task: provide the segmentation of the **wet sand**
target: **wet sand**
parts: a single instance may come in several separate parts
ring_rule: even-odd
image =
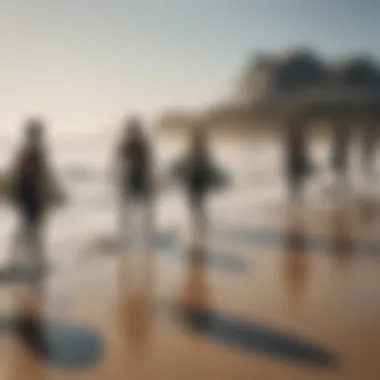
[[[234,173],[234,186],[211,199],[210,214],[212,225],[204,250],[189,247],[185,239],[188,218],[181,194],[174,190],[167,194],[161,193],[157,200],[157,233],[153,252],[138,251],[124,252],[115,242],[115,206],[112,187],[105,179],[106,152],[95,151],[60,154],[58,161],[62,170],[69,165],[82,166],[92,174],[82,181],[67,175],[65,183],[70,190],[71,203],[52,217],[47,245],[50,267],[40,293],[36,293],[21,277],[14,281],[4,280],[0,289],[0,374],[7,379],[166,379],[298,379],[377,380],[380,375],[380,365],[377,359],[380,348],[380,241],[377,234],[379,222],[377,190],[380,183],[366,184],[354,170],[354,186],[341,192],[328,190],[332,182],[331,176],[326,170],[327,146],[313,144],[313,154],[322,171],[308,186],[304,202],[297,204],[288,203],[282,177],[280,140],[260,140],[250,144],[234,143],[216,148],[222,164]],[[26,312],[40,316],[44,339],[51,346],[48,354],[40,350],[38,335],[25,341],[16,330],[18,318]],[[9,238],[15,220],[5,207],[2,211],[1,258],[4,269],[9,259]],[[179,150],[172,143],[162,143],[158,150],[161,171]],[[78,354],[67,356],[67,350]]]

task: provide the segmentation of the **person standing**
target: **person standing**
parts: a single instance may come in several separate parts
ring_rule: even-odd
[[[347,172],[349,164],[349,156],[351,137],[351,130],[350,126],[345,117],[340,116],[335,123],[333,130],[332,152],[331,155],[331,166],[336,176],[341,183],[345,185],[347,178]]]
[[[188,150],[184,157],[175,163],[173,168],[174,176],[179,179],[185,190],[187,200],[191,213],[191,222],[193,230],[197,229],[196,233],[205,231],[208,226],[206,205],[208,196],[211,190],[226,186],[227,180],[226,175],[217,167],[213,161],[210,150],[208,135],[205,129],[204,125],[199,125],[191,131],[189,141]]]
[[[307,152],[306,139],[306,131],[305,129],[307,126],[304,119],[300,117],[292,120],[287,129],[286,144],[286,172],[291,199],[298,198],[302,195],[304,183],[306,176],[309,175],[312,169],[309,157]]]
[[[47,150],[45,144],[45,127],[44,122],[40,119],[35,118],[27,121],[25,126],[24,139],[21,149],[17,152],[13,168],[12,191],[12,196],[21,221],[20,228],[16,234],[17,242],[22,242],[28,250],[42,270],[45,266],[45,259],[43,249],[43,237],[49,205],[49,199],[53,175],[50,165]]]
[[[116,166],[118,182],[119,196],[120,228],[121,240],[127,247],[130,241],[132,225],[132,205],[142,207],[143,215],[143,231],[144,243],[149,244],[151,239],[153,218],[152,212],[153,190],[152,149],[141,120],[137,118],[133,118],[126,121],[124,133],[117,147],[116,156]]]

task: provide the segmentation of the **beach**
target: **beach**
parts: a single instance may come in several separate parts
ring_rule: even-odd
[[[188,225],[188,212],[182,193],[175,186],[157,192],[155,203],[155,226],[157,238],[152,252],[137,251],[123,252],[115,248],[117,204],[113,185],[108,172],[111,145],[79,146],[75,149],[56,149],[53,156],[63,185],[69,195],[69,204],[52,214],[49,222],[46,249],[49,265],[42,296],[36,310],[48,325],[46,335],[60,344],[62,331],[78,328],[78,335],[70,338],[74,342],[86,331],[96,343],[86,345],[87,359],[77,367],[53,356],[43,362],[26,351],[8,334],[0,338],[0,368],[5,379],[22,379],[25,374],[20,363],[26,362],[33,379],[48,375],[52,379],[121,379],[127,376],[138,379],[217,378],[224,379],[281,378],[304,379],[359,379],[365,367],[368,380],[380,369],[373,355],[380,347],[374,336],[380,332],[377,321],[380,314],[378,244],[377,234],[378,216],[369,221],[361,218],[361,205],[369,186],[356,175],[355,186],[332,197],[326,190],[332,181],[327,169],[328,145],[318,142],[312,145],[313,160],[320,169],[307,187],[305,199],[296,205],[288,201],[281,165],[282,147],[281,139],[271,137],[255,141],[214,141],[215,155],[233,179],[231,187],[211,197],[209,206],[210,230],[201,264],[189,261],[192,250],[183,237]],[[18,295],[21,290],[34,300],[36,296],[21,282],[4,282],[0,292],[3,317],[22,310],[26,297]],[[1,214],[1,262],[4,269],[10,261],[10,238],[16,221],[9,206],[3,206]],[[181,153],[181,143],[171,140],[157,142],[156,151],[158,172],[163,177],[170,162]],[[370,186],[372,200],[376,206],[376,186]]]

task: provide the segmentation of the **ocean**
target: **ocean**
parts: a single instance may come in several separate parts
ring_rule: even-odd
[[[50,259],[62,265],[73,263],[98,241],[110,239],[115,236],[117,229],[118,206],[114,185],[110,171],[112,159],[112,143],[80,141],[73,145],[56,142],[52,145],[51,154],[58,177],[68,195],[69,201],[66,206],[53,212],[49,220],[47,232],[47,252]],[[287,204],[286,191],[282,169],[282,146],[280,138],[257,139],[229,141],[225,139],[213,143],[214,156],[232,178],[232,185],[222,192],[214,194],[210,197],[209,208],[211,223],[218,225],[238,223],[265,223],[266,218],[283,211]],[[174,185],[157,192],[155,199],[155,224],[157,231],[185,229],[188,222],[186,202],[180,189]],[[328,202],[322,190],[331,179],[327,169],[328,149],[327,143],[322,144],[312,144],[311,149],[314,162],[318,169],[309,191],[313,194],[313,204],[317,207],[326,206]],[[172,139],[159,139],[155,145],[155,161],[158,177],[166,177],[168,164],[182,153],[184,148],[183,141]],[[0,263],[6,263],[10,258],[12,239],[17,223],[14,212],[9,205],[3,205],[0,214],[1,227],[0,234]],[[1,157],[3,169],[9,161],[15,146],[14,145],[2,150]]]

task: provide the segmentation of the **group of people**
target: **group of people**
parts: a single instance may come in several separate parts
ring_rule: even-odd
[[[297,198],[302,195],[303,186],[307,178],[315,172],[315,168],[311,160],[307,144],[308,123],[311,118],[305,114],[300,114],[290,122],[287,129],[286,148],[287,156],[286,161],[286,172],[291,196]],[[350,115],[340,115],[332,124],[332,142],[330,160],[330,168],[342,185],[347,185],[347,177],[349,166],[350,150],[353,132]],[[359,119],[362,122],[358,130],[360,138],[362,172],[368,178],[373,177],[378,140],[380,136],[380,131],[377,121],[377,116],[368,117]]]
[[[56,173],[52,167],[45,141],[45,125],[42,119],[29,119],[26,123],[23,144],[17,153],[13,166],[12,197],[21,221],[21,227],[17,236],[17,242],[22,241],[37,252],[43,252],[41,245],[44,226],[51,206],[51,185],[57,182]],[[112,166],[119,202],[117,207],[119,212],[120,240],[126,244],[130,239],[131,212],[129,206],[137,204],[145,210],[145,241],[151,240],[153,215],[152,210],[154,196],[157,185],[154,166],[155,162],[152,146],[142,122],[139,118],[126,119],[122,136],[117,145]],[[228,183],[227,176],[215,163],[211,153],[206,129],[201,124],[191,130],[188,149],[180,159],[176,161],[171,169],[171,174],[184,187],[192,217],[192,225],[197,227],[197,231],[206,228],[205,200],[211,189],[223,187]],[[286,170],[291,196],[301,196],[304,181],[314,170],[307,150],[305,125],[308,118],[299,116],[289,127],[286,141],[287,149]],[[348,166],[350,131],[343,118],[340,123],[335,123],[331,165],[338,177],[344,178]],[[363,151],[363,161],[366,169],[372,169],[376,149],[377,129],[374,123],[370,123],[364,128]]]
[[[51,208],[51,186],[57,183],[56,173],[52,167],[45,141],[45,126],[42,119],[31,119],[26,122],[24,140],[21,148],[17,151],[12,170],[12,199],[20,217],[21,227],[16,237],[18,242],[23,242],[30,249],[34,250],[38,255],[42,255],[42,238],[47,216]],[[152,146],[141,120],[137,118],[132,118],[127,120],[124,126],[123,134],[117,146],[114,157],[113,172],[119,200],[118,209],[120,215],[121,237],[122,243],[127,243],[130,237],[128,233],[131,220],[128,220],[131,215],[129,205],[138,203],[145,211],[145,231],[149,234],[144,237],[149,241],[152,231],[152,207],[153,199],[156,188],[154,161]],[[206,196],[214,185],[220,185],[222,181],[222,175],[216,169],[211,156],[206,131],[201,125],[191,131],[188,150],[173,166],[171,171],[173,175],[184,187],[193,217],[193,225],[200,227],[205,227],[206,217],[204,208]],[[40,257],[40,263],[45,259]]]

